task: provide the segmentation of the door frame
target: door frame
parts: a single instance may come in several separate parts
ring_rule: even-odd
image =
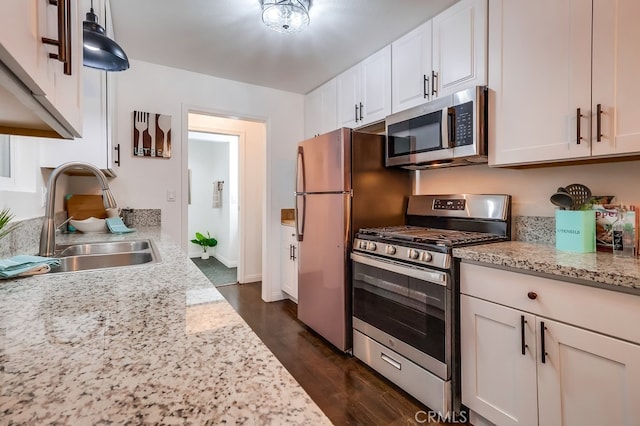
[[[266,148],[268,136],[268,119],[261,117],[252,117],[237,113],[212,109],[193,105],[182,104],[182,140],[187,142],[182,144],[181,149],[182,156],[181,173],[181,187],[184,194],[188,193],[189,166],[188,157],[189,113],[239,121],[246,121],[262,123],[265,127],[265,139],[264,144],[265,152],[264,161],[268,163],[268,152]],[[239,283],[256,281],[252,277],[248,277],[245,269],[247,248],[245,242],[245,230],[248,212],[244,208],[247,192],[245,186],[245,136],[243,132],[221,129],[210,129],[215,132],[235,135],[239,136],[238,157],[238,204],[239,208],[238,217],[238,234],[239,238],[238,247],[239,253],[238,260],[237,279]],[[269,197],[267,197],[268,179],[267,163],[264,168],[266,176],[263,176],[261,213],[262,232],[261,243],[262,249],[261,266],[262,296],[263,300],[270,300],[264,296],[272,294],[268,280],[265,280],[267,272],[266,265],[267,238],[266,233],[267,216],[269,211]],[[181,247],[186,250],[188,235],[188,203],[187,198],[183,197],[185,201],[181,204]]]

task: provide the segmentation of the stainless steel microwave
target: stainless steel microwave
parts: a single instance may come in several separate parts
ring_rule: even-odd
[[[410,109],[386,117],[386,166],[396,166],[416,170],[428,168],[483,163],[487,163],[487,129],[488,91],[486,86],[478,86],[442,97]]]

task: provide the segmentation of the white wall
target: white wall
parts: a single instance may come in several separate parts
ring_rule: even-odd
[[[263,121],[267,125],[266,146],[266,166],[246,165],[258,171],[263,170],[262,178],[266,188],[265,198],[266,212],[262,230],[265,250],[261,250],[262,263],[263,298],[269,301],[284,298],[278,284],[280,209],[292,207],[291,195],[294,187],[295,149],[297,142],[303,139],[303,116],[304,104],[302,95],[232,81],[131,59],[131,69],[117,74],[117,95],[114,139],[116,143],[120,143],[122,166],[117,169],[118,177],[111,182],[111,187],[120,205],[136,208],[160,208],[162,212],[162,228],[177,241],[181,241],[186,252],[187,184],[187,164],[182,152],[187,140],[187,111],[192,110],[216,112],[221,115]],[[172,158],[168,160],[132,157],[132,112],[135,110],[172,115]],[[176,191],[176,202],[167,201],[167,191]]]
[[[559,187],[574,183],[586,184],[595,195],[616,195],[615,201],[640,204],[640,160],[608,163],[544,167],[521,169],[490,168],[486,165],[477,165],[420,171],[416,173],[416,194],[470,193],[504,193],[512,195],[513,215],[536,216],[554,216],[555,207],[550,203],[549,198]]]

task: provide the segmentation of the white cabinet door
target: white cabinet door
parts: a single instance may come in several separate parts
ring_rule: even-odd
[[[0,6],[0,60],[17,78],[20,82],[4,83],[11,86],[10,90],[16,97],[11,99],[3,94],[3,103],[14,103],[9,108],[31,110],[32,112],[19,115],[13,110],[16,122],[12,133],[26,135],[57,135],[61,137],[69,138],[82,135],[82,81],[81,77],[82,63],[82,19],[77,1],[59,1],[60,7],[67,7],[69,11],[62,10],[61,14],[68,16],[68,25],[62,25],[67,33],[64,39],[69,48],[63,50],[69,57],[67,66],[49,54],[59,54],[58,47],[43,43],[43,38],[58,40],[60,35],[58,29],[58,6],[43,0],[3,0]],[[10,122],[2,125],[11,127]]]
[[[49,51],[53,49],[44,45],[41,40],[42,37],[57,38],[57,22],[55,18],[56,8],[41,0],[3,0],[0,7],[0,60],[14,72],[29,88],[36,95],[52,94],[54,90],[54,67],[57,61],[48,58]],[[23,74],[16,70],[13,65],[21,67]],[[32,80],[30,84],[25,80]]]
[[[463,0],[433,18],[433,66],[435,79],[432,83],[435,87],[436,96],[443,96],[471,86],[486,84],[487,53],[487,0]]]
[[[389,45],[343,73],[337,77],[338,116],[338,127],[346,127],[351,128],[360,127],[384,119],[391,111],[391,46]]]
[[[404,36],[392,43],[392,112],[398,112],[421,104],[431,99],[432,81],[432,21],[428,21]]]
[[[361,103],[360,107],[361,111],[361,118],[357,126],[361,126],[383,120],[391,113],[391,46],[389,45],[364,60],[361,65]]]
[[[305,97],[304,103],[305,109],[304,113],[305,123],[305,140],[321,134],[322,93],[321,90],[318,88],[313,91],[308,93]]]
[[[640,56],[637,49],[640,44],[640,26],[637,21],[640,16],[640,2],[624,0],[594,0],[593,29],[593,103],[591,111],[592,119],[592,155],[598,156],[624,154],[640,152],[640,98],[640,85],[637,71],[640,67]],[[598,137],[598,118],[600,119],[600,137]],[[598,105],[602,112],[598,117]]]
[[[286,225],[281,225],[281,285],[282,291],[289,295],[296,301],[298,296],[297,274],[298,270],[297,265],[298,264],[297,259],[298,254],[296,237],[294,228]]]
[[[489,164],[494,165],[545,162],[588,157],[590,153],[589,140],[591,97],[591,2],[582,0],[543,0],[532,2],[505,0],[489,0],[489,70],[490,106],[489,125]],[[578,141],[577,136],[579,126],[584,140]],[[578,120],[577,108],[585,115]]]
[[[356,127],[360,116],[360,90],[359,86],[360,82],[360,66],[357,65],[337,76],[338,110],[338,123],[339,127],[345,127],[352,128]]]
[[[560,425],[568,426],[595,425],[623,425],[630,426],[640,424],[640,413],[637,406],[640,401],[640,346],[564,324],[549,320],[537,318],[538,335],[544,334],[546,358],[542,364],[541,348],[538,352],[538,378],[539,424],[547,426]],[[546,329],[542,330],[542,321]]]
[[[321,98],[321,121],[320,134],[326,133],[334,130],[338,128],[337,119],[337,83],[335,78],[324,84],[321,88],[322,97]]]
[[[305,137],[306,139],[337,129],[337,86],[336,79],[334,78],[306,95],[305,98]]]
[[[115,80],[112,73],[87,67],[81,69],[83,80],[83,137],[72,140],[43,140],[40,147],[40,166],[45,167],[56,167],[63,163],[70,161],[81,161],[90,163],[103,170],[114,170],[113,160],[112,133],[114,101],[113,102]],[[107,3],[103,0],[94,0],[94,9],[98,15],[100,25],[106,26],[107,34],[111,35],[111,30],[108,24]],[[89,11],[90,1],[84,0],[80,2]]]
[[[536,360],[535,317],[526,313],[465,295],[461,295],[461,322],[462,402],[471,409],[497,425],[537,425]]]

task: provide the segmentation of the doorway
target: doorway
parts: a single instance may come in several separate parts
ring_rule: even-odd
[[[191,240],[199,233],[210,240],[215,239],[215,246],[189,244],[189,256],[215,286],[237,283],[238,244],[238,160],[239,136],[216,133],[188,131],[188,161],[189,175],[188,212],[188,234]]]
[[[225,268],[237,268],[236,282],[244,283],[262,281],[262,270],[263,224],[266,211],[265,203],[266,147],[266,123],[218,116],[213,113],[188,111],[187,116],[187,133],[186,162],[188,186],[188,193],[186,198],[187,222],[185,227],[188,251],[191,258],[199,257],[203,249],[189,241],[195,237],[195,232],[208,233],[219,242],[210,252],[210,257],[219,262]]]

